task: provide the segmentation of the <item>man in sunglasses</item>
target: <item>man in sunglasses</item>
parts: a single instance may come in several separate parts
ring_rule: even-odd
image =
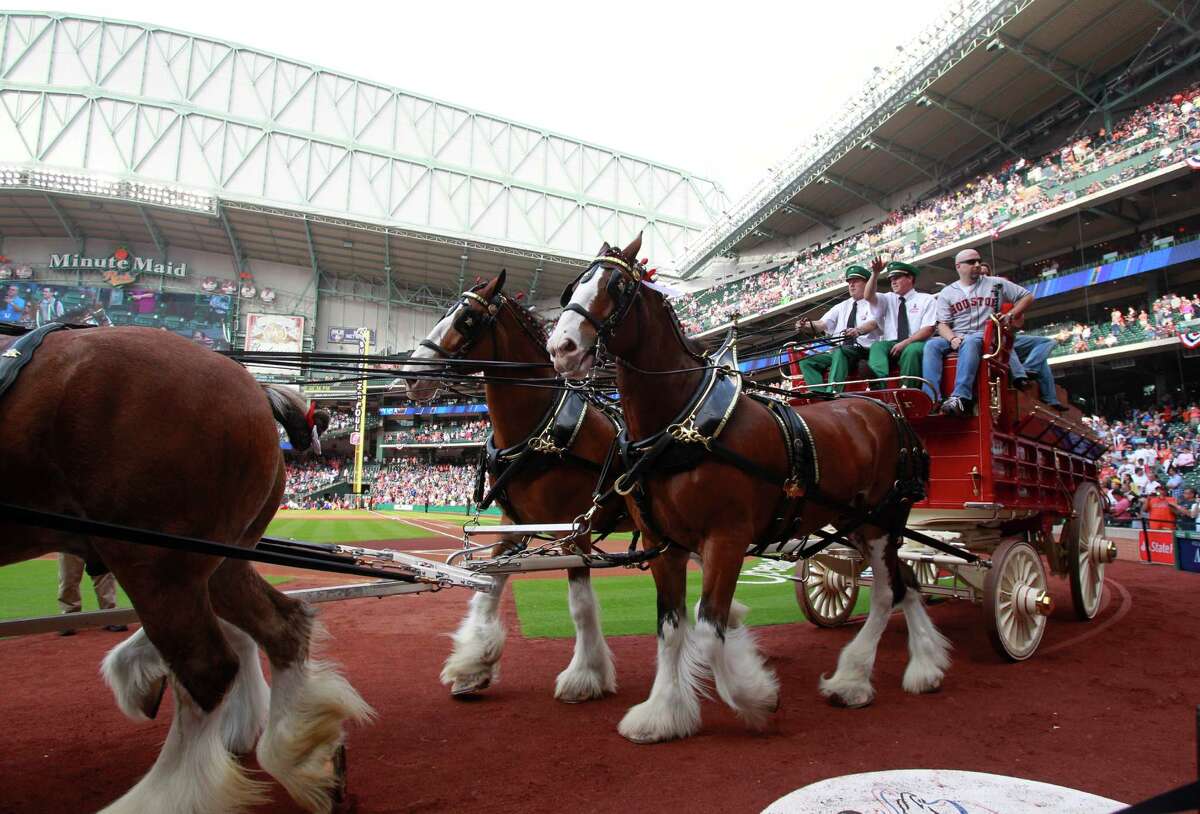
[[[990,317],[998,313],[1003,303],[1012,303],[1014,308],[998,317],[1005,326],[1022,314],[1034,302],[1032,293],[1009,280],[984,274],[980,255],[975,249],[966,249],[956,254],[955,263],[958,280],[942,289],[937,298],[937,335],[926,343],[923,354],[923,378],[932,385],[933,391],[926,385],[926,391],[937,403],[945,356],[951,351],[958,351],[956,378],[953,391],[941,404],[942,413],[948,415],[964,415],[970,412],[974,399],[974,385],[983,348],[983,331]]]

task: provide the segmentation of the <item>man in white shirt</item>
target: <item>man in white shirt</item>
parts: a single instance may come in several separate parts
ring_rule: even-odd
[[[868,363],[876,378],[883,379],[889,376],[891,359],[898,360],[901,387],[919,387],[925,341],[932,336],[936,326],[936,297],[914,289],[918,268],[908,263],[893,260],[885,266],[879,257],[872,263],[872,275],[865,288],[864,299],[871,303],[874,317],[881,327],[882,339],[870,345]],[[886,273],[892,292],[876,293],[880,270]]]
[[[826,386],[824,375],[828,372],[828,382],[846,382],[859,361],[867,357],[869,347],[881,337],[870,303],[864,298],[865,287],[872,273],[860,265],[851,265],[846,269],[845,277],[850,298],[833,307],[816,323],[806,320],[797,321],[796,329],[801,335],[818,336],[823,333],[836,338],[837,347],[828,352],[810,355],[800,360],[799,365],[809,390],[816,392],[841,392],[842,385]]]
[[[956,255],[955,264],[959,279],[944,288],[937,298],[938,335],[926,342],[923,357],[923,377],[929,384],[926,389],[936,402],[939,398],[944,358],[951,351],[958,351],[955,385],[952,392],[941,404],[942,413],[948,415],[969,414],[974,398],[974,386],[983,349],[983,331],[988,319],[999,312],[1002,303],[1014,303],[1011,311],[997,315],[1003,325],[1008,325],[1032,304],[1034,298],[1031,292],[1004,278],[987,276],[981,273],[982,258],[975,249],[965,249]]]

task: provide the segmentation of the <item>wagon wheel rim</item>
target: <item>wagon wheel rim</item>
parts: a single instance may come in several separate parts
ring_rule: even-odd
[[[1098,610],[1102,594],[1105,565],[1098,556],[1104,543],[1102,518],[1098,493],[1094,490],[1087,490],[1084,509],[1081,513],[1079,531],[1079,543],[1076,554],[1080,585],[1080,593],[1083,604],[1089,618],[1095,615]]]
[[[1104,535],[1103,512],[1099,490],[1093,485],[1084,483],[1076,494],[1074,501],[1074,516],[1069,524],[1065,541],[1073,603],[1077,617],[1083,620],[1089,620],[1095,617],[1099,610],[1102,598],[1105,566],[1110,557],[1109,544]]]
[[[995,582],[993,606],[995,631],[1005,652],[1014,660],[1025,660],[1035,651],[1043,636],[1047,617],[1033,608],[1034,601],[1047,594],[1047,581],[1039,555],[1034,548],[1023,541],[1010,546],[993,568]]]
[[[840,624],[848,618],[853,609],[858,592],[857,582],[814,559],[807,563],[807,576],[800,585],[805,615],[811,621],[821,626],[832,626]]]

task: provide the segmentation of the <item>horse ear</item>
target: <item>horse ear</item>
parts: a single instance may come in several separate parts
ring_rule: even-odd
[[[611,251],[611,247],[606,240],[603,244],[597,255],[598,257],[606,255]]]
[[[636,261],[641,248],[643,233],[639,232],[637,236],[622,252],[626,258]]]
[[[502,291],[506,280],[506,269],[502,269],[495,281],[493,290],[493,294],[497,294]]]

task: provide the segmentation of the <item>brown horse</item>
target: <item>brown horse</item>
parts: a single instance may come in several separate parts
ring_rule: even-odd
[[[778,536],[775,521],[781,506],[790,506],[790,519],[781,532],[801,536],[830,524],[844,528],[865,514],[872,520],[849,535],[876,573],[869,618],[853,641],[841,653],[835,673],[820,682],[824,696],[853,707],[871,702],[874,693],[870,680],[876,649],[894,599],[903,607],[909,626],[910,661],[902,682],[907,691],[924,692],[938,688],[948,663],[948,642],[933,628],[916,591],[905,591],[896,554],[909,506],[889,501],[902,457],[922,452],[903,437],[904,428],[882,404],[863,398],[846,398],[799,408],[813,464],[809,482],[780,487],[790,470],[788,446],[781,442],[781,423],[763,403],[740,393],[710,446],[729,454],[707,454],[681,471],[648,471],[642,483],[648,513],[637,512],[639,527],[660,532],[672,545],[651,565],[658,593],[658,672],[648,700],[630,709],[618,728],[625,737],[641,743],[688,736],[699,730],[698,684],[710,670],[720,697],[750,725],[761,728],[777,705],[778,681],[758,652],[750,632],[729,614],[736,582],[748,545]],[[632,442],[687,423],[684,409],[705,375],[707,361],[684,335],[665,296],[644,282],[644,268],[636,261],[641,236],[622,252],[606,246],[575,286],[547,344],[557,371],[568,376],[585,376],[594,363],[598,344],[617,360],[617,382]],[[700,551],[705,569],[695,629],[689,629],[685,606],[685,567],[689,551]]]
[[[107,328],[50,332],[0,402],[1,493],[13,504],[95,520],[200,538],[249,548],[256,545],[279,505],[286,478],[275,422],[282,423],[296,449],[307,450],[328,422],[328,414],[310,415],[301,399],[288,389],[259,385],[242,366],[174,334],[145,328]],[[153,768],[106,812],[229,812],[260,799],[264,784],[250,780],[231,756],[257,748],[258,763],[309,811],[330,811],[338,777],[334,765],[345,719],[365,720],[371,710],[333,667],[310,658],[315,622],[310,608],[277,592],[246,562],[37,529],[0,519],[0,566],[59,551],[99,557],[127,592],[143,627],[106,656],[102,670],[122,711],[135,720],[155,717],[168,678],[175,693],[175,712],[170,732]],[[257,648],[265,649],[272,666],[272,687],[264,681]],[[16,340],[3,338],[0,351]]]
[[[525,362],[530,366],[501,369],[495,376],[522,380],[554,378],[543,328],[521,305],[503,294],[503,273],[466,293],[436,325],[411,358],[428,361],[401,368],[408,381],[408,397],[421,402],[432,398],[439,388],[436,380],[421,377],[433,367],[428,362],[449,358],[479,361]],[[505,484],[502,505],[508,523],[568,523],[589,509],[601,465],[617,433],[612,420],[592,405],[587,405],[573,445],[562,455],[537,455]],[[577,632],[573,660],[557,677],[554,697],[567,702],[587,701],[617,690],[612,656],[601,632],[598,607],[588,568],[568,569],[569,608]],[[440,677],[455,696],[477,692],[496,680],[505,634],[498,612],[506,576],[497,575],[500,588],[488,594],[477,592],[470,602],[468,613],[453,637],[454,647]],[[531,437],[561,397],[560,390],[511,382],[489,382],[484,389],[497,449],[510,448]],[[623,499],[609,500],[592,518],[593,529],[630,530],[633,523],[625,516]],[[498,555],[522,541],[515,537],[503,540],[494,551]],[[453,372],[464,374],[482,368],[454,365]]]

